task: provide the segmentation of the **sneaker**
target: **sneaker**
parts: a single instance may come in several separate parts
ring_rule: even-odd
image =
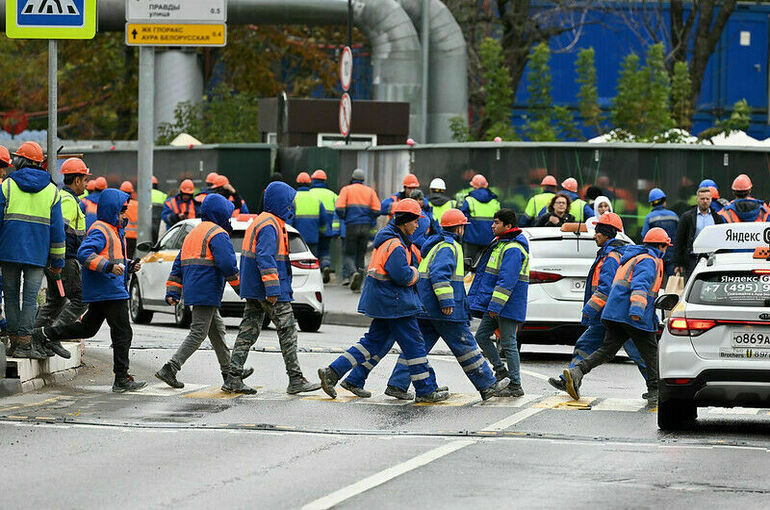
[[[341,283],[342,286],[347,286],[349,285],[351,281],[349,277],[344,277]]]
[[[437,390],[427,395],[419,396],[416,397],[416,403],[435,403],[447,400],[450,395],[448,391],[442,392]]]
[[[289,384],[287,388],[287,393],[292,395],[304,392],[310,392],[315,391],[322,388],[320,383],[312,383],[302,376],[297,378],[291,378]]]
[[[566,389],[570,396],[575,400],[580,400],[580,395],[579,390],[583,375],[579,367],[575,367],[564,370],[563,373],[566,383]]]
[[[439,386],[437,389],[437,391],[444,391],[448,392],[449,390],[448,386]]]
[[[551,386],[560,391],[567,392],[566,381],[561,377],[552,377],[548,379],[548,382]]]
[[[155,373],[155,377],[166,383],[168,385],[173,388],[179,389],[184,388],[184,383],[177,380],[176,376],[176,372],[169,363],[165,363],[159,371]]]
[[[498,392],[504,390],[509,384],[510,381],[507,377],[502,380],[498,381],[494,383],[490,386],[481,390],[480,392],[482,400],[486,401],[487,400],[494,396],[498,396]]]
[[[525,394],[520,384],[510,383],[509,385],[497,393],[496,396],[503,397],[520,397]]]
[[[384,394],[395,398],[401,400],[414,400],[415,396],[413,392],[403,390],[394,386],[388,385],[384,393]]]
[[[336,399],[337,394],[334,387],[339,379],[339,377],[334,370],[329,367],[318,369],[318,373],[321,384],[323,391],[333,399]]]
[[[116,378],[112,388],[113,393],[122,393],[130,391],[135,391],[145,387],[147,383],[143,381],[136,381],[131,374],[121,378]]]
[[[322,273],[323,283],[327,285],[330,281],[330,279],[331,271],[329,267],[325,267],[322,269]]]
[[[350,392],[359,397],[364,398],[369,398],[373,395],[371,392],[361,387],[356,386],[344,380],[340,384],[340,386]]]
[[[363,279],[361,273],[355,273],[352,277],[351,281],[350,282],[350,287],[351,291],[355,292],[359,290],[361,287],[361,283]]]
[[[257,393],[257,390],[248,386],[244,384],[240,376],[236,375],[229,374],[226,381],[221,387],[222,391],[229,393],[243,394],[247,394],[252,395]]]

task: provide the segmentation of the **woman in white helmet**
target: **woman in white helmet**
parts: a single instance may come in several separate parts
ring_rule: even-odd
[[[428,198],[429,202],[432,206],[433,216],[436,222],[440,222],[441,217],[443,213],[452,208],[456,208],[457,204],[455,200],[451,199],[446,193],[446,185],[443,179],[439,178],[434,178],[430,184],[430,194]]]
[[[594,230],[598,221],[598,218],[603,214],[607,212],[614,212],[610,201],[608,197],[604,196],[599,196],[594,200],[593,208],[595,212],[595,215],[585,220],[586,225],[589,230]]]

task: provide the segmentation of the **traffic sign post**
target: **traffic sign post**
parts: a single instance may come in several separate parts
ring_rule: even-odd
[[[351,48],[347,46],[343,49],[340,61],[340,77],[341,85],[344,91],[348,92],[352,83],[353,57]]]
[[[226,24],[166,24],[146,23],[142,24],[126,23],[126,44],[132,46],[200,46],[221,47],[226,45]]]
[[[340,101],[339,116],[339,126],[341,135],[348,138],[351,132],[352,114],[352,101],[350,96],[348,93],[344,93]]]

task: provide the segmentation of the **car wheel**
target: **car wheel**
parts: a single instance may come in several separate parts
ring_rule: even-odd
[[[174,315],[175,323],[178,327],[183,328],[188,328],[191,323],[191,309],[184,305],[183,301],[181,301],[175,305]]]
[[[137,324],[149,324],[153,317],[153,312],[144,310],[142,305],[140,288],[138,283],[135,279],[131,281],[130,290],[130,313],[132,321]]]
[[[296,317],[298,325],[301,331],[306,332],[317,332],[320,328],[323,322],[323,314],[311,313],[307,313],[305,314],[301,314]]]
[[[692,401],[676,400],[659,400],[657,417],[658,427],[662,430],[681,430],[694,421],[697,417],[697,407]]]

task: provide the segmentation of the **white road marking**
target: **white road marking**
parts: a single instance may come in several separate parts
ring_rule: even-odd
[[[544,408],[536,408],[530,407],[518,412],[488,426],[480,430],[483,432],[496,432],[504,430],[540,412],[544,411]]]
[[[524,369],[520,369],[520,373],[526,374],[539,379],[547,381],[550,377],[539,373]]]

